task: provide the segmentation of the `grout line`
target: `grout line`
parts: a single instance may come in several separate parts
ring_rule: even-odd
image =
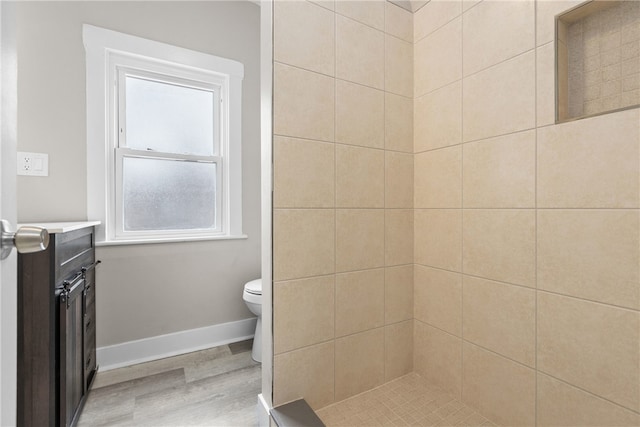
[[[492,68],[499,66],[509,61],[513,60],[517,58],[531,53],[535,51],[536,47],[532,48],[518,53],[497,63],[491,65],[478,71],[472,73],[467,75],[463,75],[460,79],[455,80],[442,85],[427,92],[423,93],[415,98],[420,98],[434,93],[435,92],[453,84],[461,80],[473,77],[478,74],[488,71]]]
[[[330,78],[335,80],[352,84],[356,85],[377,91],[382,92],[386,91],[382,88],[373,86],[339,77],[335,75],[331,75],[297,65],[274,60],[274,64],[281,65],[289,68],[293,68],[297,70],[306,72],[318,75],[323,77]],[[412,99],[411,97],[401,94],[393,92],[385,92],[408,100]],[[337,73],[337,68],[334,63],[334,74]]]
[[[297,207],[278,206],[274,208],[274,211],[291,210],[330,210],[334,209],[341,210],[380,210],[384,209],[395,210],[442,210],[487,211],[497,210],[512,211],[527,210],[541,212],[564,211],[582,211],[586,212],[595,211],[639,211],[640,209],[635,207],[627,208],[575,208],[567,207],[545,208],[538,207],[510,208],[502,208],[498,207],[494,208],[482,207],[466,207],[462,208],[456,207],[419,207],[415,208],[407,207],[390,207],[388,208],[376,207]]]
[[[496,139],[513,135],[532,131],[536,130],[536,126],[528,128],[521,129],[509,132],[488,137],[483,137],[475,139],[463,141],[459,143],[436,147],[430,149],[419,151],[414,154],[420,154],[446,148],[454,147],[460,145],[474,143],[481,143],[490,141]]]
[[[606,398],[593,392],[571,383],[567,381],[557,377],[545,371],[541,370],[536,370],[537,373],[544,375],[568,386],[576,389],[591,396],[614,405],[633,414],[640,415],[640,411],[629,408],[623,405],[612,400]]]
[[[414,39],[414,44],[416,44],[431,36],[448,25],[450,24],[457,19],[462,17],[463,14],[462,9],[459,15],[458,13],[456,16],[437,27],[421,37],[420,39],[415,40],[415,36]],[[415,14],[419,11],[417,10],[416,10],[413,15],[415,19]],[[426,3],[423,7],[428,5]]]
[[[348,270],[309,276],[304,276],[286,279],[275,280],[274,283],[280,283],[311,279],[320,278],[327,278],[331,276],[343,275],[347,274],[367,272],[378,270],[397,268],[404,268],[415,265],[411,263],[406,263],[408,264],[403,264],[384,266],[354,270]]]
[[[337,241],[338,235],[337,230],[338,226],[337,221],[337,211],[336,207],[337,201],[338,160],[337,157],[336,132],[337,114],[337,79],[334,77],[334,132],[333,136],[334,152],[334,204],[333,208],[334,216],[334,267],[333,271],[334,287],[334,296],[333,307],[334,313],[333,347],[333,391],[332,402],[336,401],[336,354],[337,350],[336,335],[337,313]],[[337,23],[337,14],[332,10],[334,23],[334,76],[338,75],[337,74],[337,56],[338,46]]]
[[[461,286],[460,305],[460,315],[461,319],[460,330],[461,339],[460,384],[460,400],[464,403],[463,397],[464,395],[464,291],[465,287],[464,280],[464,192],[464,124],[464,34],[464,22],[465,16],[461,13],[461,22],[460,26],[461,30],[460,40],[461,72],[461,76],[460,83],[461,87],[460,94],[460,139],[462,144],[461,149],[461,180],[460,185],[461,189],[460,212],[461,231],[460,238],[460,272],[462,273],[460,277]],[[461,0],[461,9],[464,6]]]
[[[384,20],[383,23],[383,29],[377,28],[367,23],[361,21],[357,19],[339,12],[339,11],[334,11],[334,12],[337,18],[339,16],[349,20],[356,23],[360,24],[368,28],[384,34],[386,34],[384,26]],[[336,0],[336,4],[340,1],[345,1],[343,0]]]
[[[537,1],[534,1],[534,96],[534,122],[535,126],[534,159],[534,207],[535,205],[534,222],[535,235],[534,242],[534,333],[534,370],[535,374],[534,379],[534,425],[538,426],[538,328],[538,233],[538,155],[538,60],[537,35],[538,21],[538,6]],[[554,67],[554,74],[556,72]],[[554,108],[556,104],[554,101]]]
[[[492,68],[500,66],[507,62],[514,60],[520,57],[531,53],[536,50],[535,42],[533,47],[524,51],[520,51],[520,52],[504,59],[497,63],[493,64],[481,69],[467,75],[463,75],[462,78],[468,78],[476,76],[478,74],[489,71]]]
[[[383,246],[383,263],[386,267],[387,261],[387,241],[386,237],[387,223],[386,206],[387,208],[387,177],[386,126],[386,97],[387,89],[386,85],[387,79],[387,38],[388,34],[384,30],[383,35],[383,90],[383,145],[384,149],[383,170],[383,205],[385,209],[383,215],[383,228],[382,232]],[[383,367],[382,383],[386,381],[387,374],[386,351],[387,346],[386,321],[387,304],[386,297],[386,289],[387,285],[386,276],[386,268],[383,274],[383,339],[382,363]],[[386,3],[384,6],[383,26],[386,31]]]
[[[640,308],[637,309],[619,305],[593,300],[586,298],[562,293],[545,289],[538,289],[533,287],[489,278],[468,273],[464,273],[439,267],[416,263],[415,266],[443,271],[453,274],[460,274],[467,277],[478,279],[485,280],[504,285],[512,286],[529,290],[534,291],[538,294],[542,293],[560,297],[565,297],[584,302],[596,304],[611,308],[619,309],[636,313],[636,312],[640,312]]]
[[[311,344],[308,344],[298,347],[277,353],[274,353],[274,358],[278,356],[280,356],[296,352],[314,347],[332,343],[335,343],[336,340],[335,338],[331,338],[316,342],[315,342]],[[335,356],[335,350],[334,352],[334,358]],[[334,345],[334,350],[335,348],[335,344]]]
[[[636,207],[624,208],[580,208],[562,207],[548,208],[524,207],[520,208],[508,207],[463,207],[462,209],[466,211],[482,210],[485,211],[497,210],[510,211],[526,210],[535,211],[587,211],[585,212],[594,211],[637,211],[640,209]],[[420,207],[415,210],[455,210],[461,208],[451,207]],[[408,208],[395,208],[398,209],[410,209]]]
[[[279,134],[274,134],[274,137],[293,139],[318,143],[330,144],[334,144],[342,146],[349,147],[367,149],[379,151],[388,151],[399,154],[412,155],[413,153],[406,151],[397,150],[380,147],[367,146],[344,142],[334,141],[321,140],[307,137],[291,135]],[[334,111],[334,116],[336,114]]]
[[[535,368],[531,366],[517,360],[511,357],[498,352],[485,346],[461,337],[432,324],[419,319],[415,319],[419,322],[423,323],[424,325],[448,335],[456,339],[461,341],[462,344],[466,343],[477,347],[495,355],[512,362],[517,364],[530,370],[536,372]]]
[[[538,295],[544,294],[551,295],[558,297],[570,298],[570,299],[588,303],[595,304],[606,307],[616,309],[623,310],[634,313],[640,313],[640,308],[637,309],[619,305],[615,304],[607,303],[577,296],[570,295],[544,289],[535,289]]]

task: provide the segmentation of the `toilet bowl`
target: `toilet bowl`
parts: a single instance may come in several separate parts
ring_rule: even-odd
[[[262,279],[256,279],[245,284],[243,295],[243,299],[251,312],[257,316],[257,321],[253,344],[252,351],[252,358],[257,362],[262,362],[262,356],[261,352],[262,350],[261,337],[262,333],[261,328],[262,304]]]

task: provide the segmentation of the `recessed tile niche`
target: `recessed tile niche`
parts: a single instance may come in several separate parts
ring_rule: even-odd
[[[592,0],[556,17],[556,60],[557,121],[561,122],[639,106],[640,102],[640,0],[619,1],[601,0]]]

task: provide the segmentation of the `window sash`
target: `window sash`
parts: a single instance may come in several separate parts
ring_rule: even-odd
[[[175,76],[183,70],[172,71],[168,68],[160,66],[162,73],[145,70],[142,63],[134,58],[119,58],[113,65],[115,84],[114,102],[117,108],[114,138],[115,181],[112,207],[115,229],[112,237],[116,240],[144,240],[199,237],[222,235],[226,234],[225,225],[227,221],[225,205],[226,189],[224,168],[225,162],[223,155],[222,136],[225,131],[223,127],[223,96],[224,86],[215,82],[217,78],[211,76],[205,81],[195,79],[208,77],[195,74],[184,78]],[[126,231],[124,221],[124,195],[123,180],[124,166],[123,157],[133,157],[162,160],[216,163],[216,223],[214,228],[182,230],[162,230]],[[213,127],[213,156],[205,156],[149,150],[140,150],[126,147],[126,80],[128,76],[193,88],[211,91],[214,95]]]
[[[116,102],[118,111],[117,116],[117,125],[115,130],[117,147],[127,147],[126,138],[126,77],[131,77],[191,88],[209,91],[213,93],[214,98],[213,113],[213,156],[221,156],[221,141],[223,133],[222,122],[222,106],[223,100],[222,96],[223,88],[221,84],[177,77],[174,75],[157,73],[127,66],[115,65],[116,73],[116,83],[117,87],[116,94]]]
[[[224,234],[225,213],[223,209],[223,197],[222,191],[223,167],[223,159],[219,156],[201,156],[140,150],[119,147],[115,149],[115,198],[114,202],[115,212],[115,240],[131,240],[142,239],[147,240],[186,237],[198,237],[220,235]],[[124,231],[124,192],[123,188],[124,170],[124,157],[135,158],[193,162],[212,163],[216,165],[216,198],[215,202],[216,216],[215,228],[182,230],[160,230]]]

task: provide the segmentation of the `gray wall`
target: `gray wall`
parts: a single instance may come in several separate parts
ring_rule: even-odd
[[[85,67],[81,25],[85,23],[240,61],[246,66],[243,93],[243,230],[250,238],[243,240],[99,247],[96,255],[104,262],[98,270],[97,313],[98,347],[184,330],[244,319],[252,316],[242,301],[242,286],[247,281],[260,276],[260,151],[259,128],[259,47],[260,37],[259,6],[248,1],[150,2],[19,2],[18,10],[18,151],[49,153],[49,177],[18,177],[18,218],[19,222],[86,220],[86,152]]]

